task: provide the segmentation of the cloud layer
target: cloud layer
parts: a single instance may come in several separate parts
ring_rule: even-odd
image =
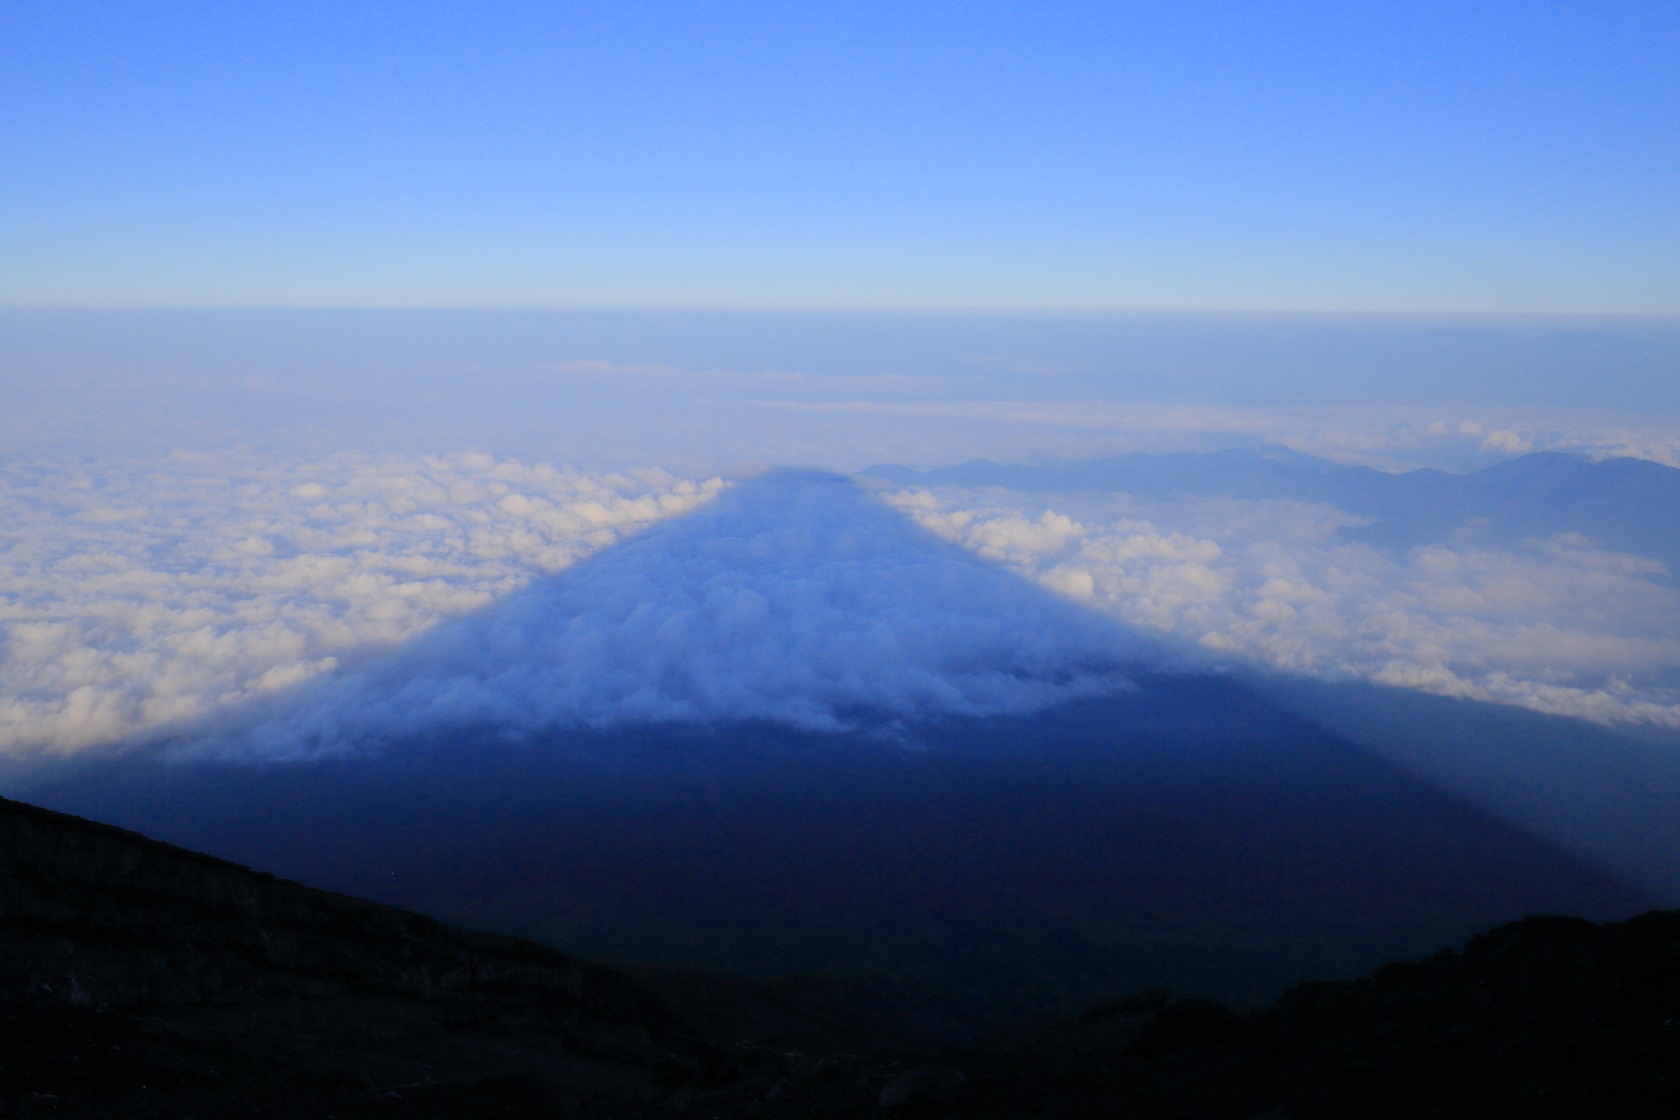
[[[246,455],[175,454],[164,458],[75,464],[11,463],[0,478],[0,507],[10,528],[0,564],[0,750],[70,750],[197,718],[333,671],[348,660],[409,641],[443,619],[485,606],[535,578],[558,571],[653,522],[703,504],[723,483],[680,481],[661,471],[595,475],[466,453],[426,458],[343,455],[316,462],[289,462]]]
[[[64,462],[10,462],[0,474],[0,509],[10,528],[0,559],[0,752],[60,751],[195,728],[232,749],[283,755],[341,748],[443,726],[496,722],[508,729],[645,719],[774,718],[816,728],[854,719],[1023,710],[1117,684],[1116,663],[1156,656],[1136,634],[1212,660],[1331,679],[1359,679],[1591,718],[1680,726],[1680,597],[1655,561],[1611,551],[1571,534],[1498,546],[1473,534],[1410,550],[1356,544],[1337,532],[1358,520],[1327,506],[1288,501],[1176,500],[946,488],[882,491],[879,502],[828,478],[789,475],[740,487],[649,470],[599,474],[472,453],[299,460],[232,452]]]
[[[743,484],[684,518],[675,519],[558,576],[535,583],[485,611],[442,625],[398,654],[316,681],[273,705],[257,705],[186,745],[192,751],[280,758],[338,752],[447,729],[478,727],[515,735],[552,726],[768,718],[815,730],[955,713],[978,715],[1029,711],[1082,696],[1127,689],[1124,667],[1160,661],[1159,645],[944,542],[833,475],[781,471]]]
[[[1467,532],[1461,541],[1400,551],[1381,549],[1339,538],[1337,529],[1361,522],[1328,506],[1297,502],[1194,499],[1148,503],[1124,496],[1050,495],[941,488],[892,492],[883,496],[927,528],[1138,629],[1193,643],[1214,656],[1315,677],[1366,680],[1458,697],[1517,704],[1549,713],[1680,726],[1680,696],[1673,687],[1680,656],[1680,598],[1657,561],[1605,550],[1575,534],[1528,540],[1513,548],[1490,547]]]
[[[835,430],[901,431],[893,461],[932,467],[966,459],[1078,461],[1128,452],[1164,453],[1274,444],[1346,464],[1402,471],[1426,466],[1455,471],[1472,470],[1539,449],[1595,458],[1635,457],[1680,467],[1680,424],[1663,415],[1638,416],[1583,409],[1567,410],[1485,405],[1468,411],[1418,407],[1306,406],[1216,406],[1207,404],[1094,398],[1061,400],[759,400],[755,405],[815,425],[826,420]]]

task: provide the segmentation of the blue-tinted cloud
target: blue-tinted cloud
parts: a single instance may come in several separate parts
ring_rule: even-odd
[[[1079,697],[1130,688],[1124,670],[1167,663],[1159,644],[934,536],[834,475],[781,472],[741,484],[717,499],[477,613],[439,627],[398,653],[323,677],[275,702],[232,711],[216,730],[192,731],[179,749],[274,758],[346,751],[446,729],[481,728],[517,735],[547,727],[665,721],[770,719],[816,730],[942,715],[1021,713]]]
[[[1332,679],[1362,679],[1612,721],[1680,722],[1675,693],[1680,599],[1654,559],[1608,549],[1579,535],[1542,533],[1515,540],[1470,530],[1419,545],[1364,543],[1342,531],[1361,519],[1320,503],[888,486],[871,500],[834,483],[744,487],[716,511],[661,525],[708,504],[727,484],[649,471],[594,474],[478,454],[288,459],[245,453],[179,453],[164,457],[8,464],[0,504],[11,530],[0,558],[0,751],[73,750],[228,718],[217,734],[247,741],[254,722],[276,752],[355,744],[451,723],[507,721],[509,727],[651,718],[765,717],[821,727],[870,706],[876,718],[1011,709],[1070,696],[1099,679],[1080,669],[1127,655],[1113,624],[1231,664]],[[256,709],[303,687],[314,705]],[[795,500],[805,492],[845,495],[832,502]],[[951,542],[934,549],[923,529]],[[958,547],[985,561],[971,569]],[[846,539],[868,544],[848,557]]]

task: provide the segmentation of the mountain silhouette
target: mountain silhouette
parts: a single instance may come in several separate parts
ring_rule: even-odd
[[[1372,522],[1340,530],[1349,539],[1399,548],[1440,542],[1468,528],[1500,543],[1573,532],[1594,539],[1607,548],[1661,560],[1671,574],[1680,573],[1680,519],[1654,515],[1654,511],[1680,509],[1680,469],[1643,459],[1615,458],[1599,461],[1560,452],[1535,452],[1465,474],[1429,468],[1393,474],[1368,467],[1349,467],[1279,446],[1202,453],[1135,454],[1056,466],[1002,465],[983,460],[926,471],[895,465],[873,466],[859,473],[901,486],[997,487],[1026,492],[1127,492],[1143,498],[1224,497],[1323,502]]]

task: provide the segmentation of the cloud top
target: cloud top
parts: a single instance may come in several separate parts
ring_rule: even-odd
[[[1029,711],[1082,696],[1127,689],[1123,667],[1160,658],[1155,643],[934,536],[834,475],[784,470],[741,485],[715,502],[657,527],[554,578],[535,583],[486,610],[440,626],[399,653],[315,681],[278,702],[235,714],[235,722],[187,746],[190,751],[283,758],[339,752],[453,728],[486,727],[512,735],[557,726],[599,726],[642,721],[776,720],[813,730],[954,713],[979,715]]]
[[[310,461],[231,453],[0,464],[0,639],[0,752],[58,751],[170,735],[272,757],[357,748],[398,736],[491,722],[515,733],[551,724],[759,717],[814,727],[938,714],[1020,711],[1121,684],[1115,666],[1155,656],[1138,634],[1195,657],[1321,678],[1358,679],[1596,719],[1680,726],[1680,596],[1661,562],[1575,534],[1498,534],[1471,524],[1412,545],[1373,538],[1361,518],[1323,503],[929,484],[872,496],[830,476],[778,473],[744,484],[679,479],[657,469],[601,474],[470,453],[417,457],[348,454]]]
[[[75,750],[199,718],[338,670],[341,663],[411,641],[441,620],[479,609],[661,520],[707,502],[724,483],[679,480],[659,470],[597,475],[470,452],[422,457],[343,455],[305,463],[251,454],[178,453],[163,457],[66,463],[14,461],[0,466],[0,514],[9,526],[0,557],[0,752]]]
[[[1132,627],[1199,647],[1211,657],[1319,679],[1363,680],[1461,698],[1514,704],[1553,714],[1680,727],[1680,691],[1673,686],[1680,659],[1680,598],[1661,561],[1607,549],[1577,533],[1557,533],[1505,543],[1469,525],[1439,543],[1389,549],[1350,539],[1342,530],[1365,521],[1325,504],[1277,499],[1183,498],[1148,500],[1121,493],[1052,494],[937,485],[883,495],[928,529]]]

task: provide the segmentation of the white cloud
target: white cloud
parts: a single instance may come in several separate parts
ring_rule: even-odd
[[[1161,663],[1160,645],[940,541],[834,476],[784,472],[743,484],[711,506],[656,528],[551,580],[538,581],[487,610],[439,627],[398,653],[316,681],[272,705],[252,705],[210,728],[194,727],[175,750],[237,757],[292,758],[345,751],[446,728],[480,727],[511,736],[558,725],[601,726],[624,722],[771,719],[817,731],[951,713],[978,715],[1030,711],[1078,697],[1128,689],[1125,666]],[[1043,529],[1053,536],[1066,528],[1050,520]]]
[[[341,752],[442,729],[481,727],[511,736],[559,725],[606,725],[655,720],[770,719],[817,731],[936,715],[1020,712],[1131,687],[1121,669],[1142,662],[1160,665],[1164,648],[927,534],[833,475],[783,472],[747,483],[689,517],[657,527],[571,571],[510,594],[493,608],[438,627],[400,652],[321,679],[270,705],[254,704],[209,727],[190,728],[175,751],[271,759]]]
[[[1525,454],[1535,449],[1533,443],[1508,429],[1500,429],[1491,433],[1482,441],[1481,448],[1485,451],[1492,451],[1512,455]]]
[[[1198,645],[1212,655],[1316,677],[1365,680],[1603,720],[1636,720],[1680,727],[1680,697],[1664,684],[1680,660],[1680,594],[1659,579],[1661,563],[1606,551],[1571,533],[1505,551],[1464,543],[1394,553],[1340,539],[1336,529],[1360,522],[1329,507],[1284,501],[1193,500],[1151,503],[1116,497],[1062,497],[953,489],[902,491],[884,497],[931,530],[999,561],[1047,587],[1141,629]]]
[[[344,455],[311,461],[183,452],[155,458],[9,464],[0,475],[0,510],[11,530],[0,556],[0,751],[73,750],[237,712],[247,730],[220,734],[281,752],[478,719],[526,729],[547,722],[754,716],[827,727],[865,706],[898,719],[941,711],[1015,711],[1116,684],[1114,662],[1152,655],[1101,618],[1214,659],[1330,678],[1356,678],[1594,718],[1680,725],[1673,681],[1680,654],[1680,595],[1656,577],[1660,566],[1566,535],[1500,550],[1464,539],[1400,554],[1344,540],[1336,531],[1359,520],[1322,505],[1194,499],[1170,502],[941,489],[883,496],[918,524],[1090,611],[1025,598],[986,567],[937,559],[877,506],[850,504],[765,506],[739,503],[626,545],[640,531],[705,505],[725,484],[678,479],[658,469],[592,474],[475,453],[415,457]]]
[[[468,453],[422,458],[339,456],[317,462],[280,462],[248,456],[181,453],[159,458],[82,464],[12,463],[0,478],[0,508],[11,530],[0,558],[0,749],[74,749],[197,717],[335,670],[343,660],[410,641],[442,619],[477,609],[651,524],[707,501],[723,483],[679,480],[659,471],[594,475]]]

